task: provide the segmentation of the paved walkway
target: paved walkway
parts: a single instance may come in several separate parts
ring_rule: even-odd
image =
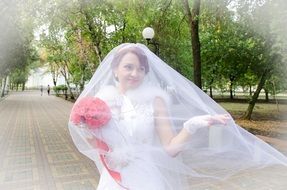
[[[44,95],[40,97],[40,92],[30,91],[13,93],[0,102],[0,189],[3,190],[85,190],[95,190],[99,177],[95,165],[89,160],[78,152],[71,139],[67,129],[67,123],[72,103],[68,102],[56,97]],[[208,181],[191,181],[192,186],[190,190],[285,190],[287,187],[287,167],[278,166],[260,171],[249,171],[238,175],[226,182],[216,183]],[[287,147],[281,145],[285,143],[281,141],[279,143],[274,139],[266,138],[265,140],[276,146],[286,153]]]
[[[37,190],[89,190],[96,189],[98,178],[98,174],[94,164],[79,153],[74,146],[67,130],[67,122],[72,104],[57,97],[44,95],[40,97],[40,92],[17,92],[7,97],[0,102],[0,174],[0,190],[6,190],[10,189]]]

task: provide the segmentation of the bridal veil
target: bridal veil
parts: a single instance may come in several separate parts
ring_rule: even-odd
[[[137,117],[136,113],[142,117],[153,117],[152,111],[148,111],[149,107],[139,108],[140,112],[132,112],[132,107],[146,101],[156,96],[160,96],[165,102],[167,106],[169,115],[166,119],[170,120],[175,134],[182,129],[184,122],[195,116],[204,115],[229,114],[224,109],[195,85],[172,68],[142,44],[125,43],[116,47],[106,56],[81,94],[74,106],[73,111],[81,100],[87,97],[97,97],[105,102],[110,109],[110,118],[104,118],[101,126],[93,128],[88,128],[84,122],[74,122],[72,114],[69,123],[69,129],[74,142],[80,152],[95,161],[100,173],[104,170],[109,170],[109,173],[119,184],[128,189],[122,181],[121,177],[121,168],[137,159],[141,160],[143,164],[148,162],[148,167],[157,167],[161,175],[157,177],[164,181],[175,181],[170,183],[170,189],[188,189],[192,179],[205,179],[224,180],[233,175],[244,170],[262,168],[272,165],[277,165],[281,167],[287,167],[287,158],[281,153],[266,143],[244,129],[237,125],[233,119],[229,120],[226,126],[219,125],[198,129],[183,146],[183,150],[176,157],[172,157],[165,153],[156,133],[156,130],[152,131],[153,135],[146,135],[145,132],[133,134],[133,129],[127,127],[123,129],[118,126],[117,122],[120,118],[119,113],[112,107],[121,107],[124,103],[126,113],[131,117]],[[142,50],[147,57],[148,65],[148,71],[140,88],[129,92],[126,97],[131,101],[127,103],[124,98],[120,96],[116,89],[118,81],[114,75],[112,67],[112,62],[116,53],[122,49],[136,47]],[[120,164],[120,166],[110,161],[111,158],[117,160]],[[152,124],[148,123],[141,126],[136,125],[132,127],[144,127]],[[95,102],[95,106],[99,105],[100,103]],[[94,104],[87,102],[91,106]],[[94,137],[97,141],[92,141]]]

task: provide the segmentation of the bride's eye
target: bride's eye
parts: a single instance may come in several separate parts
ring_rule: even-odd
[[[132,70],[133,68],[133,66],[129,64],[127,65],[125,65],[124,68],[128,70]]]
[[[145,72],[145,67],[141,66],[139,70],[142,72]]]

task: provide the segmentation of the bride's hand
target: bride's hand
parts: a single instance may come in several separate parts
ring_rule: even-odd
[[[220,115],[215,115],[211,116],[208,118],[207,118],[209,125],[220,124],[226,125],[229,120],[231,119],[229,115],[227,114],[218,114]]]
[[[190,134],[194,134],[199,128],[208,127],[212,125],[219,124],[226,125],[228,120],[232,119],[231,118],[228,114],[220,114],[216,115],[204,115],[192,117],[192,118],[188,120],[184,123],[184,127]]]

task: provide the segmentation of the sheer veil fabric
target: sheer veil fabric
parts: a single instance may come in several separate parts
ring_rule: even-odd
[[[196,178],[222,180],[245,169],[266,167],[275,164],[283,167],[287,166],[287,158],[272,147],[236,124],[233,119],[228,120],[227,125],[215,125],[198,129],[195,133],[191,134],[189,140],[182,144],[182,151],[176,156],[170,156],[164,149],[157,132],[154,112],[155,108],[154,99],[159,96],[165,103],[168,113],[166,120],[170,121],[174,134],[178,133],[183,127],[186,121],[196,116],[205,115],[228,114],[225,110],[187,79],[169,66],[142,44],[125,43],[116,47],[106,56],[81,94],[74,106],[78,104],[80,100],[86,97],[96,97],[104,101],[108,106],[111,112],[111,117],[106,124],[100,127],[91,129],[84,122],[76,123],[70,117],[69,126],[70,134],[79,151],[94,161],[101,175],[98,189],[119,189],[142,190],[146,189],[181,190],[190,189],[191,179]],[[148,70],[140,86],[122,93],[118,89],[118,82],[112,67],[112,63],[116,54],[121,50],[135,47],[139,49],[147,56]]]

